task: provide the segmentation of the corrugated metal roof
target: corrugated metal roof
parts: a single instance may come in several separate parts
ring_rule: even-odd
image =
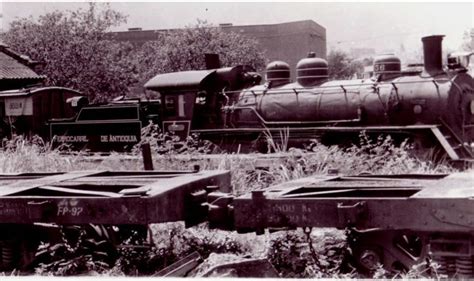
[[[45,86],[47,87],[40,86],[42,87],[37,87],[25,88],[9,90],[0,91],[0,96],[1,98],[8,97],[13,97],[26,96],[37,93],[37,92],[46,91],[55,91],[72,92],[77,94],[81,96],[84,95],[80,92],[70,88],[61,87],[53,86]]]
[[[37,74],[31,69],[27,66],[21,63],[14,58],[5,53],[0,51],[0,80],[7,79],[43,79],[46,77]]]

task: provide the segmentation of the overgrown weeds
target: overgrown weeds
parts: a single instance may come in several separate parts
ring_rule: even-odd
[[[348,250],[343,233],[330,229],[324,229],[317,231],[304,230],[299,230],[289,231],[280,233],[271,240],[267,256],[279,273],[281,277],[290,278],[317,278],[352,277],[353,273],[345,274],[341,273],[341,269],[344,265]]]
[[[200,139],[197,134],[190,134],[185,140],[181,140],[179,136],[164,132],[162,132],[158,125],[151,123],[142,129],[141,136],[141,140],[133,149],[133,154],[139,154],[142,144],[148,143],[154,152],[160,155],[194,154],[207,154],[216,152],[216,146],[210,141]]]

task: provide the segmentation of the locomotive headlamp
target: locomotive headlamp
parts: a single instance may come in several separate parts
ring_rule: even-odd
[[[474,53],[474,52],[456,52],[448,55],[448,68],[451,69],[467,69],[469,68],[470,60],[470,55],[471,57]]]
[[[423,110],[421,105],[418,104],[413,107],[413,112],[416,114],[421,114]]]

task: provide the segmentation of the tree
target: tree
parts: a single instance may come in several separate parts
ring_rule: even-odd
[[[463,36],[463,41],[461,47],[462,50],[467,51],[474,51],[474,28],[472,28],[469,30],[464,31]]]
[[[242,36],[236,33],[229,33],[223,32],[220,28],[211,26],[204,22],[198,20],[198,22],[195,26],[162,34],[158,40],[147,42],[143,45],[137,55],[138,59],[139,71],[141,79],[146,80],[160,73],[189,70],[205,69],[204,53],[215,53],[219,55],[222,66],[232,66],[240,64],[248,64],[259,70],[263,69],[266,61],[263,53],[260,49],[256,40]]]
[[[129,85],[136,81],[136,65],[129,62],[129,55],[133,48],[127,43],[121,43],[108,40],[106,33],[110,28],[126,21],[125,16],[111,9],[108,5],[100,6],[95,3],[90,3],[88,9],[66,12],[56,11],[40,16],[36,21],[32,18],[24,18],[12,22],[3,39],[12,49],[29,56],[33,59],[44,62],[45,66],[42,74],[47,76],[46,84],[51,85],[69,87],[79,90],[88,95],[91,100],[102,100],[125,93]]]
[[[353,61],[345,52],[337,50],[332,50],[328,56],[328,70],[330,79],[349,79],[359,70],[357,69],[363,68],[363,62]]]

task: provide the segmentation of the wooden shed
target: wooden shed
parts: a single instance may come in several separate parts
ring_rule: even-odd
[[[82,96],[81,93],[72,89],[60,87],[39,87],[35,88],[30,88],[4,91],[0,91],[0,138],[9,137],[14,133],[29,136],[38,135],[44,138],[49,137],[48,120],[55,118],[72,118],[76,113],[72,105],[66,101],[73,97]]]

